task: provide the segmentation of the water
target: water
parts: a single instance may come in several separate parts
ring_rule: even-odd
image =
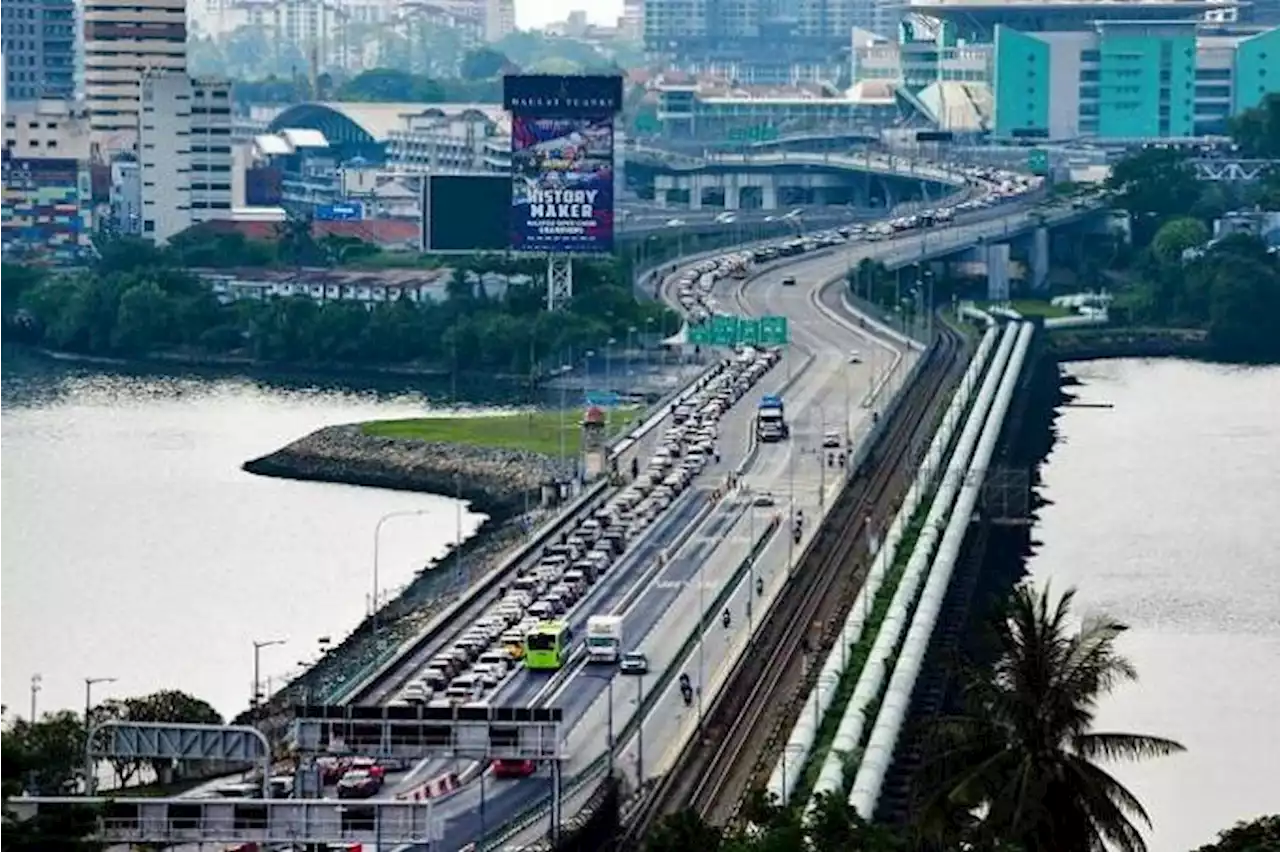
[[[228,717],[247,707],[251,691],[254,640],[288,639],[287,645],[262,649],[262,675],[278,684],[282,675],[315,657],[319,636],[339,640],[364,617],[371,590],[373,533],[378,517],[392,510],[423,509],[427,515],[388,521],[381,534],[379,568],[384,589],[399,586],[457,538],[458,503],[445,497],[262,478],[243,473],[238,466],[321,426],[373,418],[420,416],[428,405],[420,393],[361,392],[231,378],[126,374],[28,361],[5,352],[3,387],[3,701],[10,713],[29,714],[31,674],[42,675],[39,711],[83,707],[85,677],[116,677],[118,682],[95,686],[94,700],[176,687],[203,698]],[[471,535],[484,517],[461,511],[462,534]]]
[[[1045,496],[1054,502],[1042,510],[1035,536],[1045,544],[1029,566],[1036,582],[1079,587],[1078,603],[1084,611],[1104,612],[1131,625],[1118,646],[1135,664],[1142,680],[1119,690],[1100,707],[1097,729],[1148,733],[1171,737],[1188,747],[1185,754],[1132,765],[1115,765],[1111,771],[1143,801],[1155,825],[1148,837],[1152,852],[1184,852],[1207,842],[1237,821],[1280,811],[1280,740],[1274,736],[1280,697],[1280,533],[1274,510],[1280,503],[1280,368],[1240,369],[1184,361],[1125,361],[1084,362],[1068,369],[1085,384],[1072,390],[1082,402],[1114,403],[1115,409],[1065,409],[1058,425],[1061,437],[1043,470]]]

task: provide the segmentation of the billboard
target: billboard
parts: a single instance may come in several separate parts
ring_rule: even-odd
[[[613,250],[614,203],[613,115],[569,118],[542,118],[516,114],[512,122],[512,182],[511,206],[512,220],[511,247],[517,251],[567,253],[607,253]]]
[[[607,75],[511,75],[504,77],[504,108],[513,114],[552,118],[594,117],[612,115],[622,111],[622,77]]]
[[[510,219],[512,184],[510,176],[503,174],[475,174],[471,175],[432,175],[423,180],[422,216],[422,251],[438,253],[467,253],[481,251],[506,251],[510,249]]]

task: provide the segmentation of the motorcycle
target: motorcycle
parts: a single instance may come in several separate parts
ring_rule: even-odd
[[[685,705],[688,706],[692,704],[693,696],[693,690],[689,678],[687,674],[681,674],[679,682],[680,688]]]

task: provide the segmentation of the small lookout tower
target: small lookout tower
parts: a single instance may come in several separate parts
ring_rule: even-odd
[[[606,420],[605,413],[600,407],[590,406],[585,411],[581,425],[582,437],[583,470],[587,481],[593,480],[607,472],[608,457],[605,424]]]

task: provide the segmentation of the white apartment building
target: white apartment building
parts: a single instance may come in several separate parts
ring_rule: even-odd
[[[624,0],[622,16],[619,20],[618,28],[623,37],[629,40],[640,40],[644,37],[645,7],[645,0]]]
[[[514,0],[484,0],[484,36],[486,41],[490,43],[496,42],[516,31],[516,25],[515,4]]]
[[[179,73],[145,73],[141,81],[142,109],[137,132],[141,203],[141,235],[162,244],[197,222],[230,217],[232,208],[230,82],[221,80],[194,79]]]
[[[144,74],[186,73],[186,8],[184,0],[84,0],[84,60],[85,90],[95,141],[102,152],[131,149],[136,142],[139,123],[140,82]]]

